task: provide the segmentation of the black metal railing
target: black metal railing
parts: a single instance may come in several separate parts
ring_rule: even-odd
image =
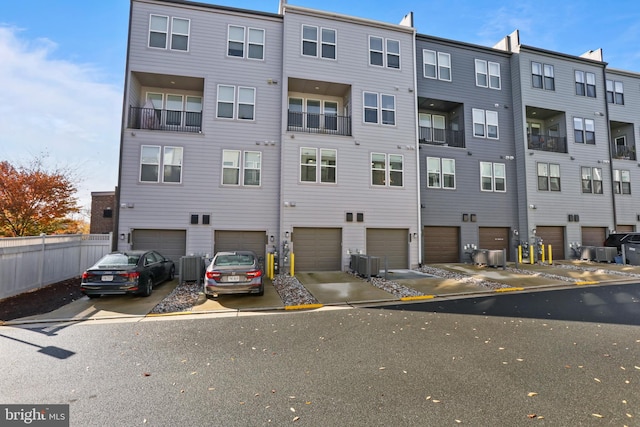
[[[419,129],[419,143],[424,144],[437,145],[461,148],[465,147],[464,135],[462,131],[457,131],[445,129],[440,129],[429,127],[421,127]]]
[[[567,148],[566,137],[562,136],[550,135],[528,135],[528,148],[534,150],[562,153],[567,153]]]
[[[614,159],[632,160],[636,161],[636,154],[635,147],[616,145],[614,149]]]
[[[289,111],[288,112],[287,130],[291,131],[311,133],[339,135],[346,136],[351,136],[351,116],[341,116],[333,114],[323,114]]]
[[[134,129],[143,129],[182,132],[201,132],[202,116],[202,112],[195,112],[168,110],[163,110],[129,106],[128,127]]]

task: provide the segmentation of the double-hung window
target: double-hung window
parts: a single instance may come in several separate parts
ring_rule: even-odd
[[[595,144],[595,121],[592,119],[574,118],[574,137],[576,143],[581,143],[593,145]]]
[[[304,56],[319,57],[325,59],[336,59],[337,45],[337,37],[336,30],[327,28],[320,28],[315,26],[303,25],[302,28],[302,55]]]
[[[375,93],[371,92],[364,92],[363,95],[363,117],[365,123],[380,123],[384,125],[395,125],[395,96]]]
[[[575,70],[575,83],[576,95],[583,96],[592,97],[596,97],[595,74],[590,72],[586,72],[579,70]]]
[[[371,185],[376,186],[399,187],[403,186],[404,171],[403,168],[403,156],[401,155],[380,153],[371,153]]]
[[[622,105],[624,105],[624,93],[623,82],[618,81],[606,80],[606,86],[607,102]]]
[[[602,169],[594,167],[581,167],[582,194],[583,193],[603,194]]]
[[[234,57],[263,60],[264,58],[265,30],[254,28],[246,28],[242,26],[229,25],[228,30],[228,47],[227,56]]]
[[[337,177],[337,150],[333,149],[315,148],[302,147],[300,151],[300,181],[311,183],[326,183],[335,184]]]
[[[495,62],[490,62],[483,60],[475,59],[476,81],[476,85],[480,87],[486,87],[499,90],[501,89],[500,64]]]
[[[256,88],[226,85],[218,85],[217,104],[217,117],[242,120],[255,120],[255,102]]]
[[[614,184],[614,188],[615,194],[623,194],[630,195],[631,193],[630,174],[630,170],[614,170],[614,179],[613,177]]]
[[[506,192],[506,171],[505,164],[503,163],[480,162],[481,191],[496,192]]]
[[[482,138],[495,139],[499,139],[498,117],[498,113],[495,111],[476,109],[472,109],[473,125],[473,131],[474,137]]]
[[[549,90],[555,90],[555,85],[554,68],[552,65],[539,63],[540,62],[531,62],[532,82],[532,87]]]
[[[452,81],[451,64],[451,57],[449,53],[439,52],[423,49],[423,76],[426,78],[437,79],[445,81]]]
[[[149,32],[148,46],[154,48],[167,49],[169,35],[170,33],[170,50],[188,51],[190,28],[190,20],[181,18],[173,17],[170,20],[168,16],[154,15],[150,15]],[[169,23],[171,23],[171,29],[169,29]]]
[[[223,158],[222,185],[243,186],[260,186],[261,180],[261,152],[253,151],[227,150],[223,150]]]
[[[545,163],[537,163],[538,191],[561,191],[560,178],[560,168],[559,164]]]
[[[140,172],[140,182],[153,182],[158,183],[162,179],[162,183],[181,183],[183,155],[183,148],[179,147],[165,146],[164,148],[157,146],[144,145],[141,147]]]
[[[427,187],[435,189],[456,189],[455,174],[455,159],[451,159],[432,157],[427,157]]]
[[[371,65],[396,69],[400,69],[400,41],[374,36],[369,36],[369,60]]]
[[[446,143],[446,121],[445,116],[425,113],[419,113],[419,130],[420,140],[426,142],[433,142],[437,144]]]

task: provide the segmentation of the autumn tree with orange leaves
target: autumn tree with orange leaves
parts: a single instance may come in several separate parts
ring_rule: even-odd
[[[80,211],[74,196],[77,190],[70,170],[58,169],[49,170],[44,167],[42,157],[37,157],[27,166],[14,166],[6,161],[0,162],[0,236],[12,237],[31,236],[42,234],[56,234],[76,232],[75,221],[69,216]]]

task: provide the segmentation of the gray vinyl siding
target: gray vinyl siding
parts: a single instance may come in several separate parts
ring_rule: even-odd
[[[172,6],[165,3],[133,1],[132,8],[128,64],[128,93],[124,94],[127,102],[135,107],[143,107],[146,92],[159,90],[164,93],[191,94],[202,96],[202,133],[123,129],[120,200],[124,203],[133,203],[134,207],[120,209],[119,233],[129,233],[131,229],[187,229],[187,253],[212,253],[214,230],[261,230],[277,236],[279,215],[281,93],[279,87],[268,83],[269,79],[277,80],[282,73],[282,19],[276,16],[243,13],[222,8],[187,5]],[[139,182],[141,145],[183,146],[182,183],[174,184]],[[261,186],[222,186],[222,154],[224,149],[262,152]],[[154,14],[190,19],[189,52],[148,48],[149,14]],[[216,119],[217,89],[218,83],[256,88],[255,121]],[[265,61],[227,57],[227,29],[229,24],[265,29]],[[169,76],[198,78],[203,81],[202,92],[189,90],[173,90],[169,87],[144,86],[138,79],[138,73],[151,73]],[[191,213],[211,214],[211,225],[190,225]],[[122,249],[127,241],[118,241]]]
[[[417,176],[416,119],[415,107],[413,35],[410,29],[399,29],[395,26],[339,17],[333,18],[298,8],[285,6],[284,36],[283,114],[287,113],[289,92],[288,83],[289,78],[342,84],[350,86],[344,100],[351,106],[352,136],[321,135],[287,131],[287,122],[283,119],[282,184],[282,200],[286,203],[294,200],[296,207],[282,207],[282,233],[297,227],[342,227],[342,269],[348,268],[348,250],[366,250],[366,228],[406,228],[412,233],[419,233]],[[300,182],[300,147],[337,149],[337,179],[335,184]],[[335,29],[337,37],[337,60],[332,60],[301,56],[301,30],[303,24]],[[403,187],[377,187],[371,185],[371,153],[399,154],[403,156]],[[365,91],[395,96],[396,126],[363,123],[363,95]],[[400,70],[369,66],[369,34],[400,41],[401,65]],[[409,249],[413,267],[418,264],[418,243],[416,238]],[[354,222],[345,222],[345,212],[353,212]],[[364,213],[364,222],[356,222],[356,213]]]
[[[612,169],[629,170],[631,183],[631,195],[615,194],[617,229],[619,224],[628,225],[637,225],[640,212],[640,198],[636,196],[640,193],[640,169],[637,165],[640,145],[640,117],[638,113],[640,109],[640,74],[607,69],[606,78],[610,80],[622,82],[624,91],[624,105],[614,104],[608,104],[609,117],[610,121],[621,122],[632,124],[632,131],[627,135],[627,140],[634,137],[636,160],[612,159]],[[611,134],[612,146],[618,133]]]
[[[569,253],[567,245],[571,242],[581,240],[581,226],[597,226],[614,228],[610,163],[609,162],[609,134],[606,113],[606,101],[603,77],[603,63],[564,55],[555,55],[542,51],[521,46],[520,52],[517,56],[520,68],[519,81],[515,82],[521,89],[520,107],[523,111],[521,129],[517,143],[526,148],[526,105],[565,112],[564,121],[560,123],[560,128],[566,131],[568,153],[557,153],[525,149],[523,172],[526,178],[526,206],[528,210],[526,229],[528,233],[538,226],[566,226],[565,253]],[[560,164],[561,192],[539,191],[537,187],[537,162]],[[555,80],[555,91],[532,88],[531,68],[531,61],[553,65]],[[603,194],[583,194],[581,188],[581,167],[597,167],[602,169],[603,177]],[[575,143],[573,117],[591,119],[595,121],[595,145]],[[575,95],[575,69],[594,73],[596,78],[596,98]],[[579,214],[580,222],[568,222],[568,214]],[[531,204],[537,208],[531,209]]]
[[[465,148],[420,144],[420,181],[422,222],[423,226],[460,226],[461,251],[465,244],[479,244],[478,227],[502,227],[517,228],[517,175],[516,162],[507,158],[515,155],[510,54],[495,50],[422,35],[417,35],[417,59],[416,63],[418,88],[416,96],[461,104],[464,118],[460,129],[464,132]],[[427,187],[427,157],[455,159],[456,189],[435,189]],[[423,49],[451,54],[451,81],[425,78],[423,74]],[[506,192],[495,192],[481,191],[480,180],[480,162],[503,163],[506,170]],[[498,112],[499,139],[473,138],[473,108]],[[476,86],[475,59],[500,63],[501,90]],[[463,213],[476,215],[477,222],[462,222]]]

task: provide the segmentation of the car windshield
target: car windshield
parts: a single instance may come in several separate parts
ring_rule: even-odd
[[[108,254],[98,262],[98,268],[107,268],[113,266],[124,266],[128,265],[132,266],[137,265],[140,255],[131,255],[123,254],[117,253],[119,254]]]
[[[246,265],[248,266],[254,264],[254,256],[247,254],[231,254],[227,255],[220,255],[216,257],[214,261],[214,265],[218,266],[241,265]]]

